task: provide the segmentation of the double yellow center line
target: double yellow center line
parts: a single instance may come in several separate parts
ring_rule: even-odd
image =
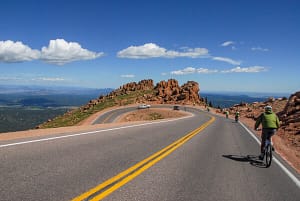
[[[101,184],[91,189],[79,196],[73,199],[72,201],[87,201],[85,200],[93,201],[97,201],[101,200],[106,197],[113,192],[130,181],[155,164],[159,161],[167,156],[175,150],[193,137],[213,122],[214,122],[215,118],[211,116],[211,119],[193,131],[161,150],[124,171],[113,177],[107,180]]]

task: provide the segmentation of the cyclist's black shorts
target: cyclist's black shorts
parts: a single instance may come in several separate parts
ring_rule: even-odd
[[[270,140],[272,136],[276,133],[276,129],[270,128],[263,128],[262,131],[262,135],[261,137],[264,142],[266,139]]]

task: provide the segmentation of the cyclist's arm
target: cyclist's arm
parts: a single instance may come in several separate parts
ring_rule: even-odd
[[[277,130],[280,126],[280,122],[278,116],[276,116],[276,120]]]
[[[261,114],[256,121],[254,129],[257,130],[257,128],[258,128],[262,121],[262,114]]]

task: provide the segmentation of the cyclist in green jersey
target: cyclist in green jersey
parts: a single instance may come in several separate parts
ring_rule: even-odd
[[[260,115],[256,121],[255,125],[255,129],[256,131],[261,123],[262,125],[262,132],[261,139],[262,137],[261,148],[261,155],[258,157],[262,160],[264,156],[264,148],[266,139],[270,140],[271,142],[271,138],[276,132],[280,126],[280,123],[278,118],[276,114],[272,111],[272,107],[270,106],[266,106],[265,108],[265,112]]]
[[[227,119],[229,115],[229,113],[226,109],[225,114]]]
[[[240,114],[239,111],[236,111],[235,116],[235,121],[238,122]]]

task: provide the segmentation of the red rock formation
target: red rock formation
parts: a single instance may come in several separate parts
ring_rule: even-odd
[[[109,94],[105,96],[100,96],[97,100],[92,100],[86,105],[81,107],[81,111],[86,111],[98,104],[108,99],[113,99],[114,97],[129,94],[136,91],[145,91],[152,90],[153,93],[143,95],[135,98],[134,103],[143,103],[147,102],[151,103],[170,104],[200,104],[201,102],[199,94],[199,84],[193,81],[189,81],[180,87],[177,80],[173,79],[169,79],[168,81],[161,81],[154,87],[152,78],[147,80],[142,80],[138,83],[134,82],[128,83],[115,90]],[[119,101],[118,105],[123,105],[123,103]],[[126,103],[126,99],[122,101]]]
[[[189,81],[185,84],[180,87],[177,80],[173,79],[171,79],[166,82],[167,81],[162,81],[157,84],[155,88],[156,92],[157,90],[156,96],[160,99],[162,103],[185,104],[199,104],[200,102],[199,90],[199,86],[197,82],[191,81]]]
[[[285,131],[298,135],[300,134],[300,91],[291,95],[283,111],[278,114],[282,122],[282,127]]]
[[[114,96],[127,94],[133,91],[142,90],[153,90],[154,86],[153,84],[153,80],[151,79],[147,79],[149,80],[142,80],[139,82],[138,83],[134,82],[129,83],[125,84],[118,89],[110,93],[109,95],[114,97]]]

